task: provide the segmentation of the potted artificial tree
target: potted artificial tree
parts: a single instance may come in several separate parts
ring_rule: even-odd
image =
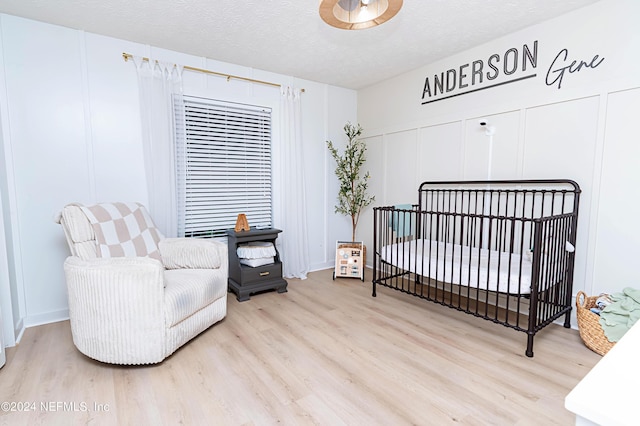
[[[348,122],[344,127],[345,134],[348,138],[348,142],[343,153],[341,155],[331,141],[327,141],[327,146],[337,165],[335,171],[339,184],[338,203],[335,207],[335,212],[351,217],[352,231],[351,242],[356,243],[356,230],[362,210],[373,202],[376,198],[367,194],[369,173],[361,171],[365,161],[366,144],[357,138],[363,133],[360,125],[353,125]],[[363,251],[360,268],[362,272],[360,277],[364,280],[363,272],[366,253],[364,246],[360,241],[360,246]],[[335,275],[341,275],[337,263]]]

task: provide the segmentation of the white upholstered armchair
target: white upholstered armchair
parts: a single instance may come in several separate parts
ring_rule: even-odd
[[[59,216],[71,253],[64,264],[68,293],[70,323],[74,342],[79,351],[91,358],[107,363],[120,364],[151,364],[160,362],[198,334],[226,316],[228,268],[227,249],[223,243],[210,240],[182,238],[163,238],[142,205],[135,203],[107,203],[93,206],[67,205]]]

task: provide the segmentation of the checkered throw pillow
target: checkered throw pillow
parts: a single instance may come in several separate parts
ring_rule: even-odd
[[[89,220],[95,233],[98,249],[97,253],[98,257],[151,257],[160,260],[158,245],[163,236],[156,227],[144,206],[138,203],[103,203],[81,208]]]

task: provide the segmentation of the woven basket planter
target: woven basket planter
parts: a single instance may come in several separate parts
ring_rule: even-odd
[[[576,298],[576,310],[579,332],[584,343],[588,348],[597,353],[604,356],[615,344],[615,342],[610,342],[607,338],[599,322],[600,316],[589,310],[594,307],[599,296],[587,296],[583,291],[578,291]]]

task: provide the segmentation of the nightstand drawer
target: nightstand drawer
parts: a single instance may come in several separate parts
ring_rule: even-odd
[[[242,283],[249,283],[259,281],[277,279],[282,277],[282,262],[276,262],[276,263],[253,268],[254,267],[242,266],[241,269]]]

